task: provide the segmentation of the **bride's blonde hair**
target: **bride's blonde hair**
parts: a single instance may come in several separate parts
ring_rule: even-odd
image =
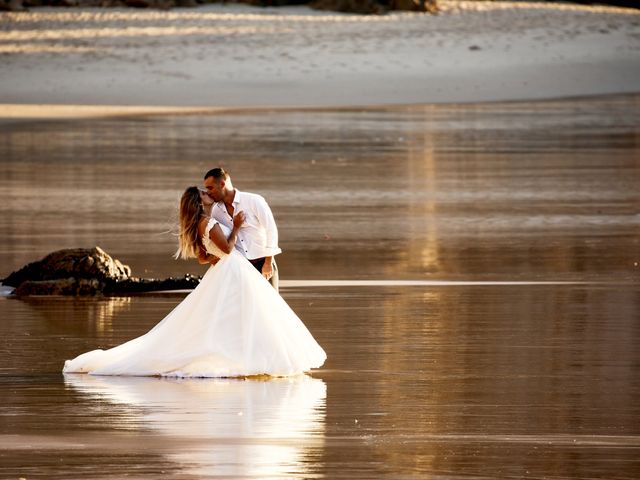
[[[199,241],[198,234],[198,226],[201,216],[204,212],[200,197],[199,189],[195,185],[187,188],[181,197],[179,215],[179,245],[174,257],[183,259],[198,258]]]

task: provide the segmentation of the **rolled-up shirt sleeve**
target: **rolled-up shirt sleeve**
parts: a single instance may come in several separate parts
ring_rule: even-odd
[[[274,256],[282,252],[278,245],[278,231],[273,214],[268,204],[264,198],[260,196],[256,196],[255,209],[255,213],[266,234],[265,245],[262,245],[263,251],[261,257]]]

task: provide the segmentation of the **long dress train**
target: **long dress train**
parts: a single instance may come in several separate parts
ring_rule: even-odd
[[[64,363],[63,373],[89,373],[95,375],[109,375],[199,377],[231,377],[261,375],[288,376],[302,373],[321,366],[326,358],[326,354],[302,322],[282,298],[250,263],[236,250],[227,255],[220,251],[207,236],[217,222],[211,219],[202,241],[207,251],[221,258],[217,264],[209,268],[198,286],[158,324],[146,334],[108,350],[92,350]],[[220,225],[226,236],[230,232],[224,225]]]

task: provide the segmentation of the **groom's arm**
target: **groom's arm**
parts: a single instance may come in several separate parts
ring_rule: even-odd
[[[277,228],[273,214],[268,204],[264,198],[259,195],[255,204],[255,213],[261,226],[266,233],[265,258],[271,258],[282,251],[278,246],[279,237]]]
[[[255,212],[259,222],[266,234],[265,257],[265,261],[263,265],[261,273],[269,281],[274,274],[273,267],[273,256],[281,252],[280,248],[278,246],[278,231],[273,214],[268,204],[264,198],[258,195],[258,200],[255,205]]]
[[[266,235],[266,247],[265,252],[269,254],[264,256],[265,260],[261,269],[261,273],[266,280],[270,280],[274,274],[273,269],[273,255],[279,251],[278,244],[278,232],[273,215],[266,201],[262,199],[257,206],[256,213],[261,226],[265,229]]]

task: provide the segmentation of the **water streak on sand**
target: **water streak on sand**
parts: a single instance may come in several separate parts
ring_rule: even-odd
[[[608,282],[553,281],[458,281],[436,280],[280,280],[281,287],[302,288],[329,287],[387,287],[410,286],[523,286],[554,285],[597,285],[595,284],[612,285]]]
[[[633,282],[623,282],[571,281],[458,281],[436,280],[288,280],[280,279],[280,288],[308,288],[331,287],[420,287],[448,287],[471,286],[556,286],[601,285],[605,286],[618,285],[633,285]],[[182,289],[178,290],[150,292],[154,294],[161,293],[189,293],[192,289]]]
[[[185,27],[169,26],[171,27],[130,27],[125,29],[119,28],[86,28],[35,30],[14,30],[0,34],[0,41],[34,41],[80,39],[109,38],[148,37],[165,37],[181,35],[188,36],[224,36],[260,34],[277,34],[291,31],[283,28],[246,26],[224,27],[220,26],[212,27],[195,26]]]
[[[400,442],[404,444],[429,443],[533,445],[588,447],[610,447],[635,449],[640,447],[640,435],[578,435],[564,434],[542,435],[495,435],[473,434],[418,434],[414,435],[404,434],[399,435],[387,434],[382,438],[371,439],[371,443],[380,444]],[[111,435],[108,439],[101,435],[85,434],[81,437],[64,439],[56,435],[0,435],[0,445],[5,450],[87,450],[89,445],[94,449],[104,448],[112,452],[125,452],[139,447],[141,437],[131,438],[126,435]],[[159,450],[171,451],[177,448],[201,447],[203,438],[165,435],[158,439],[157,432],[149,435],[142,435],[146,446]],[[208,437],[207,442],[210,446],[256,444],[256,440],[239,437]],[[360,435],[350,436],[333,436],[325,439],[317,438],[305,438],[305,445],[339,444],[356,439],[362,439]],[[287,438],[278,437],[260,439],[260,445],[277,445],[294,447],[299,444],[301,438],[295,437]]]

